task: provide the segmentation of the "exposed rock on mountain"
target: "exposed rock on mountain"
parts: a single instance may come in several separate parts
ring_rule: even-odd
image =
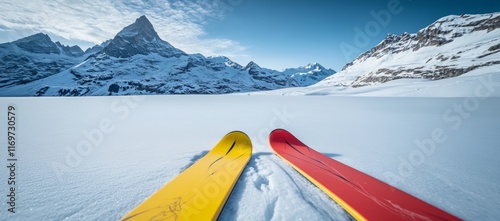
[[[141,16],[132,24],[126,27],[115,36],[108,45],[104,48],[102,52],[110,56],[120,58],[126,58],[141,54],[142,55],[147,55],[153,53],[159,54],[164,57],[179,57],[186,54],[182,51],[175,48],[167,42],[160,39],[160,38],[149,21],[145,16]]]
[[[389,34],[382,42],[370,50],[362,54],[352,62],[348,64],[338,73],[325,79],[316,85],[342,85],[356,87],[378,84],[397,79],[406,78],[419,78],[435,80],[457,76],[474,71],[479,71],[483,68],[491,68],[496,65],[500,65],[500,13],[492,13],[492,14],[449,16],[442,18],[415,34],[404,33],[400,35]]]

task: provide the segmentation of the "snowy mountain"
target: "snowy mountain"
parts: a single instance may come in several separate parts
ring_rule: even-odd
[[[384,83],[392,80],[404,78],[437,80],[445,78],[454,77],[476,70],[485,68],[500,67],[500,13],[490,13],[492,14],[449,16],[442,18],[415,34],[404,33],[400,35],[389,34],[379,45],[362,54],[352,62],[348,64],[338,73],[320,82],[315,86],[344,86],[359,87]]]
[[[260,67],[255,62],[250,62],[244,69],[255,79],[261,80],[270,84],[274,83],[286,87],[298,87],[309,86],[322,80],[336,73],[334,70],[326,68],[317,63],[310,64],[296,68],[288,68],[282,71],[277,71]]]
[[[61,67],[36,79],[36,81],[12,82],[8,84],[0,85],[3,89],[0,94],[4,96],[73,96],[96,95],[126,95],[149,94],[217,94],[266,90],[298,86],[309,86],[336,72],[325,68],[318,64],[311,64],[304,67],[287,69],[283,71],[279,71],[263,68],[252,61],[244,67],[223,56],[213,57],[206,57],[200,54],[188,54],[166,42],[159,37],[153,26],[145,16],[141,16],[132,24],[126,27],[112,39],[91,48],[86,51],[77,51],[71,47],[62,46],[58,43],[53,43],[47,35],[40,34],[37,38],[44,38],[35,43],[18,46],[24,50],[20,53],[30,50],[30,54],[43,52],[45,60],[52,65],[54,55],[65,56],[61,61],[53,64]],[[26,71],[15,70],[9,75],[24,78]],[[5,45],[17,45],[14,41]],[[15,59],[10,66],[17,65]],[[1,69],[9,68],[0,64]],[[65,65],[61,65],[63,60]],[[31,36],[26,39],[34,38]]]
[[[317,63],[313,63],[305,66],[300,67],[296,68],[287,68],[282,72],[286,74],[285,75],[289,76],[296,82],[301,86],[307,86],[312,85],[336,73],[336,72],[330,69],[328,69]]]
[[[167,42],[160,39],[160,38],[149,21],[145,16],[141,16],[132,24],[126,27],[116,35],[106,47],[100,52],[110,56],[120,58],[128,58],[137,55],[147,55],[153,53],[158,54],[164,57],[179,57],[186,54],[182,51],[175,48]]]
[[[0,87],[4,87],[14,85],[24,84],[56,74],[73,66],[82,61],[84,53],[80,47],[76,46],[65,46],[58,42],[52,42],[48,35],[40,33],[9,43],[0,44]]]

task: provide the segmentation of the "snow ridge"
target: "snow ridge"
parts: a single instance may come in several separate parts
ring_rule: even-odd
[[[462,75],[475,70],[491,67],[500,67],[500,12],[487,14],[451,16],[447,16],[438,20],[427,27],[414,34],[404,33],[400,35],[389,34],[382,42],[370,50],[362,54],[352,62],[348,64],[338,73],[316,84],[318,86],[339,86],[360,87],[384,83],[390,81],[403,78],[438,80]]]

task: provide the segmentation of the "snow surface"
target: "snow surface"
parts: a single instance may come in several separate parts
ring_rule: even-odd
[[[414,79],[402,79],[390,81],[382,84],[368,86],[357,88],[347,87],[338,85],[336,86],[326,86],[318,84],[307,87],[289,88],[276,90],[246,93],[241,94],[254,95],[292,95],[296,96],[303,95],[318,95],[341,96],[390,97],[493,97],[500,97],[500,66],[491,66],[469,72],[460,76],[438,80]]]
[[[227,133],[234,130],[244,131],[252,138],[254,153],[221,214],[220,220],[349,220],[349,215],[332,200],[272,153],[267,141],[268,132],[276,128],[286,128],[311,147],[333,158],[384,181],[466,220],[497,220],[500,215],[500,162],[497,158],[500,154],[500,96],[492,92],[490,96],[474,97],[472,93],[462,97],[462,84],[455,87],[442,87],[444,91],[456,91],[455,97],[431,97],[324,96],[226,95],[199,96],[193,95],[125,97],[37,98],[0,98],[0,108],[6,116],[7,104],[17,107],[17,153],[16,214],[7,214],[7,197],[3,198],[1,220],[117,220],[201,157]],[[0,191],[6,196],[8,190],[6,171],[4,166]],[[0,127],[3,141],[6,133],[6,125]],[[7,164],[6,156],[2,155],[0,160]],[[500,85],[493,89],[499,91]]]

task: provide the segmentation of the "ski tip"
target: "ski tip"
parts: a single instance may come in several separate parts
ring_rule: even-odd
[[[237,140],[238,142],[247,146],[251,149],[252,149],[252,145],[253,146],[250,138],[247,134],[241,131],[232,131],[227,134],[226,134],[222,140]]]
[[[270,132],[270,134],[282,132],[288,132],[289,133],[286,129],[280,128],[276,128],[278,129],[274,129],[274,130]]]
[[[251,140],[249,136],[245,133],[241,131],[232,131],[230,132],[224,136],[227,137],[236,137],[240,139],[247,140],[250,144],[251,146]]]
[[[295,137],[290,132],[284,129],[280,128],[273,130],[269,135],[269,140],[270,142],[279,138],[280,137]]]
[[[280,128],[274,130],[269,134],[268,141],[272,149],[276,151],[276,147],[277,149],[280,143],[281,144],[285,143],[290,140],[293,141],[298,140],[290,132],[284,129]]]
[[[270,132],[269,136],[269,140],[270,139],[275,136],[278,135],[284,135],[286,134],[291,135],[291,133],[285,129],[279,128],[277,128]]]
[[[242,131],[236,130],[234,131],[232,131],[227,134],[227,135],[234,134],[239,134],[243,135],[247,137],[249,137],[247,134]]]

